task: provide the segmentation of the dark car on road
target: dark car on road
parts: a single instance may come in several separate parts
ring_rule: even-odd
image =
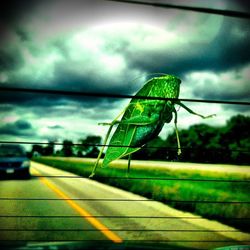
[[[17,175],[21,177],[27,177],[27,179],[30,175],[29,168],[30,170],[30,161],[23,147],[19,145],[0,144],[0,174],[1,176],[10,175]]]

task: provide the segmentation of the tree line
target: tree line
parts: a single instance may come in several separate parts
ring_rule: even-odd
[[[190,126],[188,129],[183,129],[179,130],[179,135],[181,143],[182,153],[179,157],[177,154],[177,147],[175,131],[167,136],[165,140],[160,137],[158,137],[143,146],[141,150],[135,152],[132,156],[133,159],[149,160],[164,160],[173,161],[196,162],[219,163],[250,164],[250,134],[249,130],[250,126],[250,116],[237,115],[230,118],[224,126],[218,127],[212,126],[205,124],[198,124]],[[90,135],[82,139],[81,139],[75,144],[70,140],[64,140],[60,150],[55,150],[55,142],[51,141],[46,146],[38,145],[33,145],[31,154],[35,155],[41,155],[50,156],[48,155],[64,156],[89,157],[96,158],[99,152],[99,146],[102,142],[102,137]]]

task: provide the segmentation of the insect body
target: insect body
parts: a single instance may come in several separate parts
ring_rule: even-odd
[[[170,75],[163,75],[165,76],[156,77],[151,79],[139,90],[135,96],[138,97],[144,96],[148,98],[160,98],[158,99],[146,99],[132,98],[129,104],[122,112],[119,116],[115,118],[113,122],[109,123],[102,123],[102,125],[108,125],[110,126],[104,141],[104,145],[107,143],[109,136],[114,125],[119,124],[111,139],[103,161],[102,166],[105,167],[111,162],[122,157],[129,155],[128,170],[130,166],[130,160],[131,154],[139,150],[144,145],[158,135],[162,129],[165,123],[169,123],[172,119],[174,113],[175,117],[174,120],[178,149],[178,154],[181,154],[181,150],[180,145],[177,127],[177,112],[174,105],[177,104],[184,108],[189,112],[205,119],[214,115],[211,115],[206,117],[196,113],[187,107],[178,100],[181,80],[174,76]],[[100,152],[90,177],[94,175],[104,148],[104,146]],[[121,120],[117,119],[123,114]]]

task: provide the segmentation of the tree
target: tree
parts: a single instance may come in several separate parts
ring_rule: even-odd
[[[43,147],[40,145],[34,144],[36,145],[32,145],[32,148],[31,153],[33,156],[42,155],[43,155]]]
[[[225,129],[224,129],[222,141],[227,144],[230,151],[230,159],[235,163],[239,163],[241,164],[245,163],[249,163],[250,156],[249,151],[250,153],[250,134],[249,130],[250,124],[250,117],[245,116],[241,115],[237,115],[228,120]]]
[[[81,145],[78,145],[77,148],[77,155],[81,157],[82,156],[88,157],[92,157],[94,158],[98,156],[99,150],[97,146],[101,144],[101,137],[99,136],[90,135],[83,139],[80,139],[79,141]]]
[[[73,142],[69,140],[64,140],[63,143],[62,152],[63,156],[64,156],[68,157],[73,156]]]
[[[201,124],[190,126],[189,129],[179,131],[182,149],[182,153],[181,160],[185,161],[196,162],[230,163],[236,163],[238,164],[249,163],[250,139],[249,126],[250,128],[250,117],[245,116],[241,115],[238,115],[233,117],[228,120],[225,126],[221,127],[213,127],[205,124]],[[167,146],[174,145],[175,133],[173,133],[168,136],[167,141]]]
[[[136,152],[132,155],[132,158],[137,159],[144,159],[165,160],[167,159],[166,150],[166,143],[163,139],[158,136],[158,137],[149,142],[140,150]]]
[[[54,154],[54,150],[55,142],[53,141],[49,141],[47,146],[43,148],[43,155],[47,156],[52,155]]]

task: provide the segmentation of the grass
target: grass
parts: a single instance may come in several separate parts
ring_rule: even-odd
[[[194,213],[210,219],[215,219],[227,224],[248,232],[250,231],[250,203],[230,203],[231,201],[238,202],[249,201],[250,179],[250,172],[238,171],[232,172],[225,166],[225,171],[212,171],[208,169],[196,168],[176,168],[169,163],[169,167],[162,167],[160,163],[154,162],[151,164],[141,161],[135,161],[131,167],[129,178],[125,178],[126,168],[126,161],[116,161],[107,168],[98,168],[94,179],[107,184],[121,188],[154,200],[160,201],[175,208]],[[32,160],[42,163],[61,169],[69,171],[81,176],[87,177],[90,175],[95,159],[52,157],[38,157]],[[234,180],[245,180],[248,182],[238,182]],[[205,201],[214,201],[214,203],[208,203]]]

